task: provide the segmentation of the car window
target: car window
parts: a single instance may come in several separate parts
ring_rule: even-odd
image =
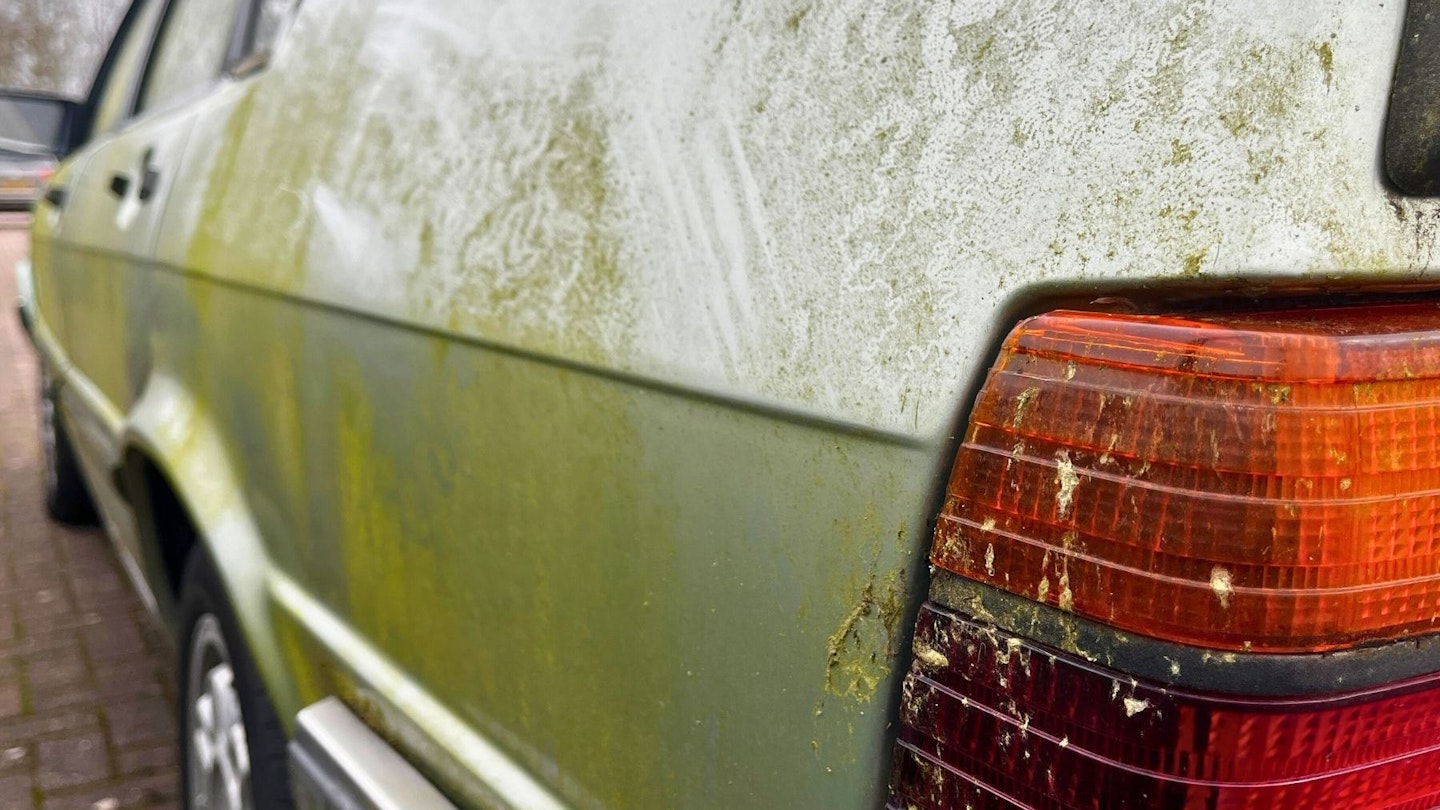
[[[143,86],[139,106],[141,110],[154,108],[197,91],[215,81],[225,67],[236,19],[237,0],[171,0]]]
[[[148,53],[156,23],[164,3],[159,0],[136,0],[144,4],[134,23],[124,33],[125,39],[105,80],[96,108],[92,132],[98,134],[111,131],[129,118],[133,107],[135,86]]]

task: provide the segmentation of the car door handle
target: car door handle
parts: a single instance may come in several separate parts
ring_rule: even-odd
[[[140,171],[140,184],[138,194],[139,201],[145,202],[152,198],[159,187],[159,174],[152,162],[154,152],[154,148],[147,148],[142,155]]]
[[[154,194],[158,187],[159,179],[159,174],[157,170],[147,165],[143,168],[138,194],[139,200],[143,202],[149,200]]]
[[[45,192],[44,199],[48,204],[55,208],[59,209],[64,207],[68,197],[68,189],[64,186],[50,186]]]
[[[131,181],[130,175],[116,172],[111,178],[109,187],[112,194],[119,198],[124,198],[128,193]]]

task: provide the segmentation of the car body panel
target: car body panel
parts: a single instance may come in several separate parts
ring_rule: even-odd
[[[1403,8],[1335,1],[1261,9],[1246,3],[982,3],[928,6],[843,0],[830,6],[582,0],[545,4],[307,0],[268,70],[200,99],[147,273],[131,273],[119,307],[145,301],[143,336],[123,340],[128,391],[140,396],[115,433],[166,470],[214,551],[282,717],[335,693],[454,797],[481,805],[520,803],[503,774],[518,766],[556,800],[575,806],[875,807],[884,795],[898,685],[957,419],[1015,313],[1049,298],[1143,293],[1157,283],[1221,294],[1235,287],[1420,282],[1431,267],[1436,204],[1393,196],[1379,174],[1380,137]]]
[[[188,277],[175,278],[189,291],[171,297],[184,311],[161,316],[173,328],[156,350],[157,370],[170,367],[208,406],[213,423],[245,426],[237,473],[245,501],[269,544],[275,566],[312,599],[281,601],[276,616],[289,670],[298,674],[300,705],[332,693],[396,707],[384,727],[403,738],[424,738],[404,728],[414,689],[429,693],[492,744],[555,782],[571,802],[666,804],[675,796],[713,796],[717,804],[747,804],[769,795],[876,801],[883,773],[857,773],[856,762],[883,763],[891,657],[903,649],[901,613],[921,560],[914,534],[934,469],[930,452],[892,439],[851,435],[550,364]],[[365,657],[343,656],[342,636],[313,632],[338,619],[373,648]],[[401,682],[360,669],[377,653],[406,675]],[[436,742],[435,769],[446,772],[447,735],[422,727]],[[788,497],[797,477],[811,482],[808,501]],[[713,770],[672,765],[680,760],[716,762]],[[463,795],[474,788],[457,776],[449,788]],[[456,744],[447,754],[464,762],[470,747]],[[823,549],[791,539],[823,535]],[[326,615],[286,615],[321,605]]]
[[[902,648],[902,612],[922,563],[917,536],[935,472],[933,452],[911,437],[827,424],[823,419],[717,400],[702,392],[495,346],[216,277],[195,223],[235,227],[195,183],[173,192],[158,247],[157,299],[166,301],[153,342],[155,368],[207,403],[213,423],[233,426],[241,494],[269,545],[276,567],[330,612],[318,617],[276,615],[300,704],[283,706],[285,716],[333,691],[387,708],[386,731],[414,742],[452,791],[480,800],[496,789],[467,774],[467,747],[405,712],[409,689],[430,692],[479,734],[535,772],[552,774],[559,794],[580,805],[710,795],[717,804],[749,803],[764,795],[873,804],[883,787],[890,661]],[[230,168],[187,165],[210,159],[206,145],[225,139],[270,76],[223,89],[202,105],[184,174],[234,183]],[[347,623],[413,681],[397,694],[365,676],[307,628],[334,618]],[[768,491],[851,458],[832,489],[816,478],[808,502],[756,503],[749,488]],[[755,627],[781,628],[792,640],[760,666],[733,654],[750,646]],[[822,515],[838,555],[784,540],[812,514]],[[284,250],[289,237],[261,224],[272,239],[230,241],[224,251]],[[437,638],[489,629],[459,656],[435,654]],[[716,765],[687,772],[660,757],[681,744]],[[586,660],[588,688],[569,683],[572,670],[554,665],[574,655]],[[720,458],[727,469],[751,469],[723,488],[706,480]],[[746,727],[765,717],[766,734],[722,735],[737,711]],[[720,779],[719,771],[772,774],[766,781]],[[499,516],[494,527],[472,526],[467,514]],[[707,543],[717,525],[748,529]],[[651,512],[689,492],[673,516]],[[755,447],[743,440],[752,430],[775,436]],[[423,636],[404,642],[400,630],[427,627]],[[716,710],[746,694],[744,710]],[[283,188],[273,204],[283,212],[290,200]],[[596,506],[614,502],[624,508],[612,515]],[[826,621],[798,623],[811,610]],[[547,547],[571,559],[559,566]]]
[[[268,597],[273,567],[240,482],[234,458],[210,411],[196,396],[196,391],[166,374],[167,365],[149,374],[147,384],[126,420],[120,437],[128,457],[150,461],[167,481],[176,482],[175,488],[203,540],[230,595],[245,641],[277,707],[299,707],[294,691],[294,676],[285,668]],[[175,620],[173,596],[160,550],[152,542],[141,545],[138,563],[164,619]],[[161,304],[154,317],[169,317]],[[287,721],[293,720],[294,710],[280,715]]]
[[[55,334],[62,335],[65,327],[64,315],[55,267],[54,245],[63,235],[65,221],[62,210],[42,198],[38,203],[33,214],[30,245],[34,299],[31,307],[38,320],[42,319]],[[58,165],[50,181],[51,187],[64,188],[83,170],[88,154],[78,153],[68,157]]]
[[[153,553],[143,546],[132,513],[114,479],[124,453],[123,430],[148,369],[150,310],[148,269],[168,187],[173,184],[192,119],[192,111],[180,109],[138,120],[91,141],[84,149],[83,167],[63,177],[67,193],[63,210],[49,212],[66,222],[64,231],[47,238],[49,279],[67,327],[59,338],[72,373],[62,378],[59,400],[62,413],[76,438],[75,447],[101,517],[119,546],[128,572],[139,585],[150,582],[143,574]],[[152,196],[142,200],[140,189],[145,168],[156,172]],[[123,195],[111,191],[112,178],[125,177],[130,185]],[[154,607],[158,604],[155,588],[141,587],[142,596]]]
[[[318,3],[305,7],[263,91],[235,109],[232,138],[208,139],[211,169],[246,181],[208,184],[209,210],[233,212],[198,232],[194,263],[214,275],[392,319],[893,432],[930,438],[945,432],[1007,300],[1045,285],[1123,286],[1155,278],[1311,278],[1376,269],[1400,278],[1425,264],[1415,238],[1433,204],[1390,199],[1376,166],[1402,10],[1328,2],[1256,13],[1244,3],[1193,9],[1183,3],[1077,6],[1060,13],[1041,3],[988,4],[954,14],[857,2],[799,16],[792,31],[781,3],[747,10],[738,20],[708,6],[597,2],[521,10],[481,3]],[[256,222],[276,243],[247,242],[223,231],[226,221]],[[433,69],[413,66],[404,55],[424,52]],[[663,29],[664,45],[636,46]]]
[[[149,264],[168,188],[174,181],[192,121],[192,111],[182,109],[143,119],[86,147],[90,154],[85,169],[71,183],[69,203],[64,215],[69,224],[66,234],[56,242],[56,248],[74,254],[57,257],[56,267],[61,299],[69,314],[68,321],[78,325],[64,335],[71,361],[96,385],[114,408],[125,411],[136,398],[135,381],[144,379],[143,357],[148,347],[148,332],[133,328],[133,322],[145,323],[149,312],[145,298],[146,268]],[[156,186],[152,199],[140,200],[142,165],[155,172]],[[115,195],[110,186],[117,177],[130,184],[125,195]]]

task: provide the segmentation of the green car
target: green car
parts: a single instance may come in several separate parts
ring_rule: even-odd
[[[0,140],[43,145],[62,159],[36,207],[25,316],[41,360],[49,510],[59,520],[98,515],[140,593],[176,633],[185,805],[189,808],[1285,808],[1430,808],[1440,803],[1440,263],[1440,135],[1430,113],[1440,100],[1437,2],[953,2],[641,0],[135,0],[84,102],[4,95]]]

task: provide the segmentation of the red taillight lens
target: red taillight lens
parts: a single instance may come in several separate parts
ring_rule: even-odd
[[[1420,810],[1440,806],[1440,674],[1337,697],[1249,699],[1206,695],[1150,685],[975,623],[929,604],[921,612],[916,634],[916,658],[905,684],[892,807],[901,810],[1028,807],[1046,810],[1152,808],[1344,808],[1348,810]]]
[[[1440,305],[1427,303],[1265,314],[1171,317],[1055,312],[1024,321],[1013,331],[979,397],[940,517],[932,559],[939,567],[1136,633],[1216,649],[1292,652],[1325,650],[1436,631],[1440,604]]]

